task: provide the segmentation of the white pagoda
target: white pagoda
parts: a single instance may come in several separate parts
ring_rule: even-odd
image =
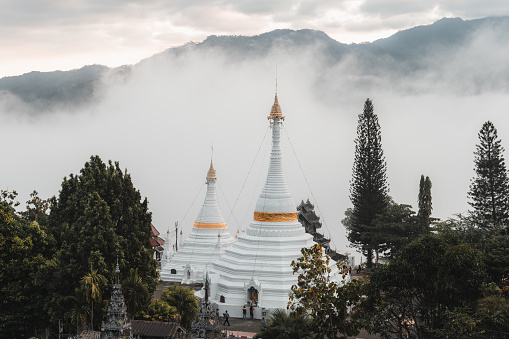
[[[272,126],[272,146],[269,169],[266,181],[256,205],[253,218],[245,232],[240,234],[236,243],[226,249],[223,255],[209,267],[210,289],[211,301],[216,304],[220,314],[226,310],[234,317],[241,317],[243,305],[254,305],[254,317],[260,319],[276,308],[286,309],[292,285],[296,284],[298,275],[293,273],[291,262],[301,256],[301,248],[310,247],[314,244],[312,235],[306,233],[305,229],[299,221],[296,206],[289,191],[283,174],[281,157],[280,138],[281,125],[284,120],[276,92],[275,100],[268,118]],[[335,280],[340,281],[335,263],[331,261],[332,274]],[[198,293],[199,297],[204,293],[203,289]]]
[[[207,191],[205,199],[198,216],[195,221],[191,233],[187,239],[180,245],[180,249],[173,255],[170,246],[169,231],[164,245],[167,245],[161,263],[160,279],[164,281],[176,282],[189,284],[203,281],[205,267],[210,264],[223,253],[226,248],[234,243],[236,239],[230,235],[225,221],[220,210],[216,197],[216,173],[211,159],[210,168],[206,176]]]

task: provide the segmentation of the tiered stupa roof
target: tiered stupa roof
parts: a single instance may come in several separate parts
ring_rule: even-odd
[[[191,233],[181,246],[175,255],[169,259],[162,261],[161,280],[187,283],[202,282],[204,270],[206,265],[210,264],[224,252],[225,248],[231,245],[236,240],[230,234],[227,229],[227,225],[220,210],[216,195],[216,190],[215,186],[217,178],[215,170],[211,159],[211,163],[206,178],[207,190],[204,202],[194,223]]]

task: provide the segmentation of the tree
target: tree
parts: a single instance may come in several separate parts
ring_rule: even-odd
[[[169,322],[174,321],[178,315],[177,310],[174,306],[170,306],[167,302],[161,300],[155,299],[150,303],[146,309],[142,311],[140,319],[152,321]]]
[[[35,335],[41,334],[42,330],[49,325],[49,318],[44,309],[45,297],[48,293],[45,285],[41,279],[47,273],[47,269],[51,265],[54,246],[54,239],[49,235],[44,227],[35,222],[29,222],[18,217],[13,207],[16,192],[2,191],[2,201],[0,201],[0,338],[25,338]]]
[[[482,285],[486,280],[485,266],[482,253],[471,246],[459,243],[445,237],[431,234],[415,240],[405,247],[385,266],[372,272],[366,293],[367,297],[361,307],[369,322],[369,330],[380,334],[382,338],[403,337],[406,333],[412,338],[426,338],[445,337],[439,334],[453,322],[451,311],[461,314],[467,314],[475,311],[477,300],[482,297]]]
[[[131,268],[128,277],[124,281],[122,285],[122,289],[125,301],[127,306],[129,318],[133,318],[147,303],[147,301],[150,297],[147,284],[143,282],[142,278],[138,274],[138,269]]]
[[[421,175],[419,187],[418,202],[418,213],[417,215],[419,219],[423,232],[429,232],[430,222],[430,218],[432,210],[432,203],[431,188],[432,186],[431,181],[427,175],[425,179],[423,174]]]
[[[476,147],[474,162],[476,176],[472,179],[468,195],[470,199],[469,203],[474,209],[471,213],[480,227],[488,228],[498,224],[506,224],[509,220],[509,181],[503,155],[504,150],[497,135],[497,131],[492,122],[486,121],[483,125],[478,135],[480,143]]]
[[[149,241],[151,234],[151,214],[148,209],[148,200],[141,198],[140,192],[136,190],[127,171],[121,171],[119,164],[109,161],[107,165],[97,156],[92,156],[77,175],[71,174],[63,180],[58,197],[51,198],[51,210],[48,222],[48,229],[54,236],[57,242],[56,264],[51,274],[52,279],[50,283],[52,294],[46,307],[53,319],[61,319],[67,311],[75,306],[72,298],[82,276],[88,273],[90,264],[109,281],[103,292],[110,293],[115,277],[115,263],[118,248],[119,267],[122,272],[128,272],[129,268],[137,269],[138,275],[147,286],[148,293],[152,294],[158,284],[157,264],[153,257],[153,251]],[[102,318],[103,310],[98,308],[95,315]],[[149,300],[145,300],[144,307],[148,306]]]
[[[181,323],[185,328],[189,329],[197,314],[199,310],[199,299],[195,297],[193,291],[187,287],[179,286],[175,284],[163,290],[161,298],[164,301],[168,303],[168,305],[172,306],[176,308],[177,312],[181,319]]]
[[[348,232],[348,238],[351,243],[360,248],[367,258],[368,267],[372,266],[374,245],[371,238],[366,234],[366,227],[370,226],[377,215],[382,213],[387,204],[387,200],[388,188],[386,174],[386,164],[382,148],[380,126],[378,122],[378,118],[374,112],[372,101],[369,98],[365,101],[363,113],[358,116],[357,138],[355,140],[355,156],[350,191],[350,199],[353,205],[351,224],[347,226]]]
[[[35,221],[42,225],[47,225],[48,219],[47,211],[51,208],[49,199],[42,200],[38,195],[38,193],[35,189],[30,195],[31,199],[26,202],[26,210],[19,213],[25,219],[29,221]]]
[[[395,203],[389,195],[387,198],[388,203],[384,211],[373,220],[370,226],[365,227],[365,233],[371,240],[374,245],[376,258],[377,263],[380,252],[393,258],[397,251],[415,239],[422,235],[422,230],[419,226],[419,221],[410,205]]]
[[[361,300],[363,281],[355,280],[343,286],[331,274],[330,260],[329,256],[323,253],[323,249],[318,243],[310,248],[303,248],[301,252],[303,256],[292,262],[294,274],[299,273],[297,285],[292,286],[292,293],[290,297],[289,308],[298,313],[309,314],[311,318],[310,329],[314,338],[343,338],[358,334],[361,323],[355,317],[349,318],[348,308],[352,306],[355,310],[355,304]],[[344,335],[338,337],[338,332]],[[337,265],[339,270],[339,262]]]
[[[94,302],[102,301],[102,290],[107,283],[106,278],[100,274],[95,270],[91,267],[90,272],[81,278],[80,283],[81,289],[84,295],[85,299],[91,306],[91,327],[93,332],[94,324]]]
[[[306,339],[311,336],[310,325],[310,320],[304,312],[293,312],[289,314],[284,310],[280,309],[276,309],[271,314],[264,324],[260,327],[255,337],[256,338],[290,339]]]

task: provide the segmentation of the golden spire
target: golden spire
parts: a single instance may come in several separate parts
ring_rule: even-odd
[[[213,166],[212,160],[211,158],[211,162],[210,167],[208,171],[206,179],[216,179],[216,172]]]
[[[269,114],[268,119],[280,119],[284,120],[284,116],[282,115],[282,111],[278,101],[277,91],[275,95],[275,100],[271,110],[270,116]]]

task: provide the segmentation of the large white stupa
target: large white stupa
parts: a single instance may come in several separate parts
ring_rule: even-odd
[[[190,235],[181,245],[179,250],[173,255],[170,243],[170,238],[166,240],[165,245],[168,244],[161,261],[161,266],[160,279],[164,281],[169,281],[183,283],[203,282],[204,271],[205,267],[210,264],[223,253],[226,248],[235,242],[235,238],[231,236],[228,231],[226,223],[219,208],[216,196],[216,173],[211,159],[210,168],[206,176],[207,191],[205,200],[195,221]]]
[[[276,92],[275,99],[269,118],[272,128],[272,146],[269,169],[266,181],[255,208],[253,220],[247,228],[245,233],[240,234],[237,241],[225,250],[224,254],[209,267],[211,301],[216,304],[222,314],[227,309],[232,317],[241,317],[243,305],[254,305],[254,315],[258,320],[267,315],[272,310],[278,308],[286,309],[292,285],[296,284],[298,275],[293,274],[291,262],[301,256],[301,248],[310,247],[314,244],[312,235],[306,233],[304,228],[298,220],[296,206],[289,191],[283,174],[281,157],[280,138],[281,125],[284,120]],[[338,276],[334,261],[330,263],[334,279],[341,280]],[[203,289],[198,295],[204,294]]]

